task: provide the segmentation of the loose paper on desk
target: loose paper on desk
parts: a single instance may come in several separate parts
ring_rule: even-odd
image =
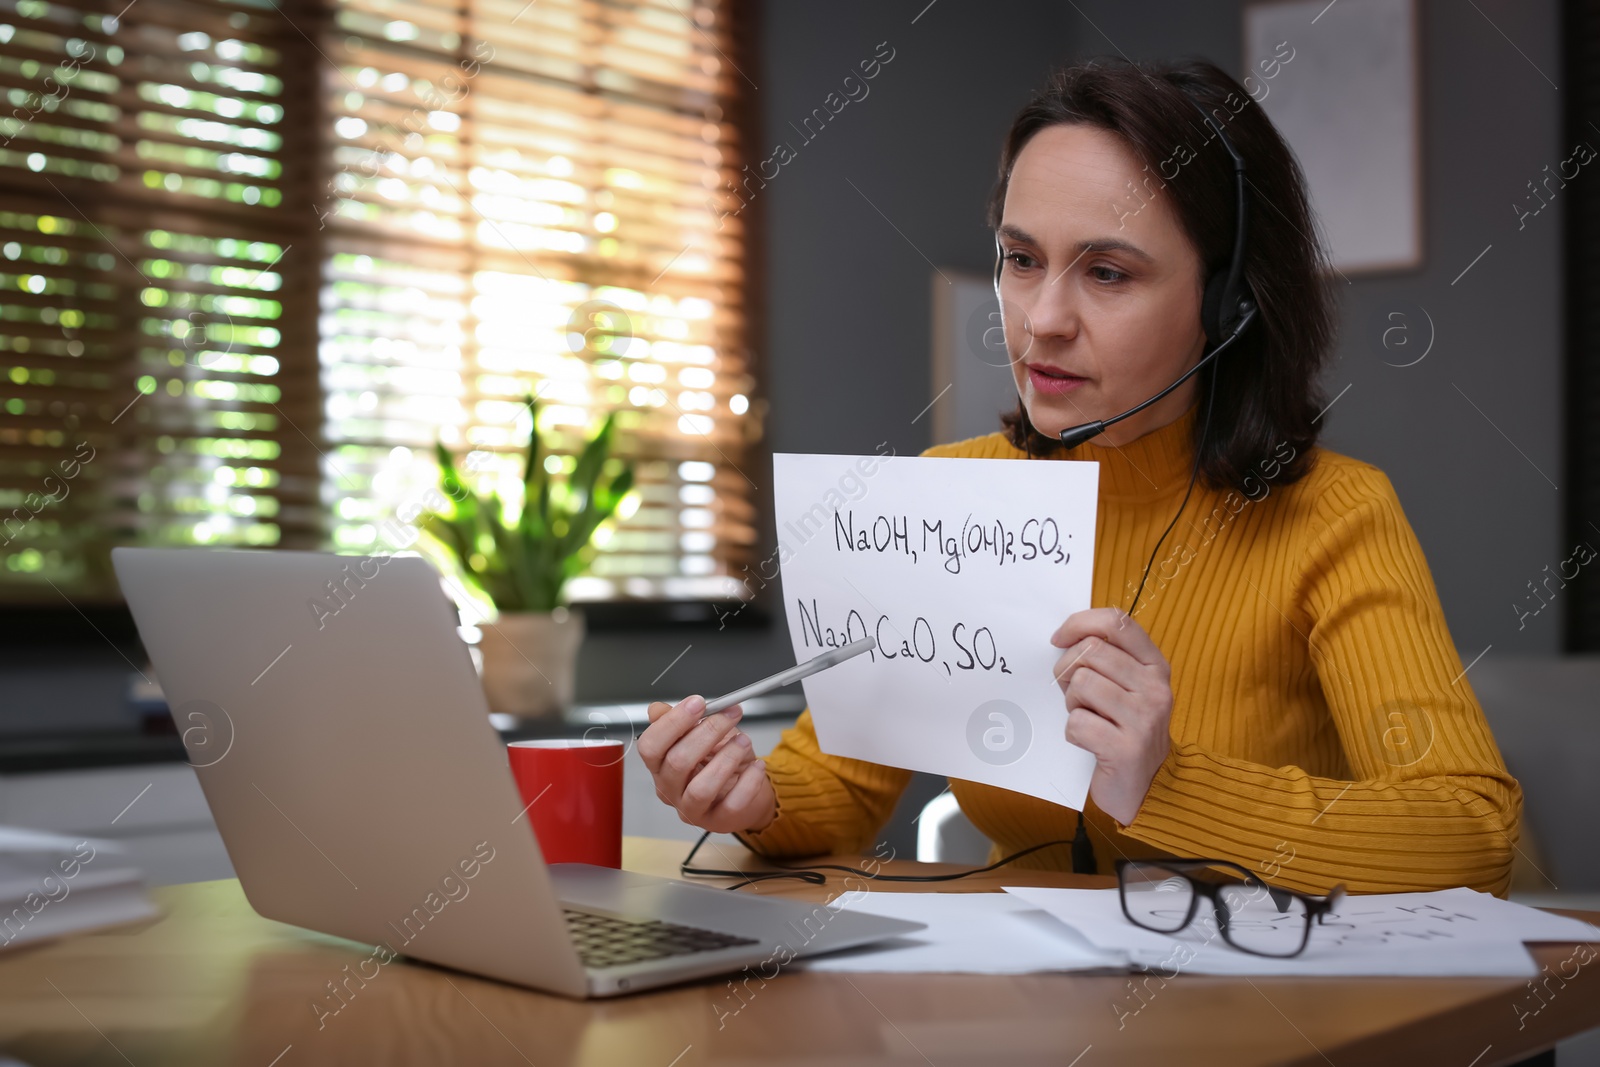
[[[828,909],[922,922],[924,929],[864,946],[797,960],[796,965],[809,970],[858,972],[1024,974],[1058,971],[1127,970],[1129,961],[1126,952],[1099,950],[1074,929],[1012,894],[987,892],[888,892],[876,890],[846,892],[828,903]]]
[[[1005,887],[1006,892],[1046,911],[1073,928],[1100,950],[1127,952],[1133,964],[1161,970],[1176,968],[1188,973],[1265,975],[1516,976],[1538,974],[1538,967],[1524,947],[1526,941],[1590,942],[1600,931],[1578,920],[1532,909],[1466,888],[1427,892],[1346,896],[1324,922],[1313,924],[1305,951],[1291,958],[1267,958],[1238,951],[1221,940],[1215,921],[1203,906],[1190,926],[1175,934],[1156,933],[1133,925],[1122,912],[1117,889],[1091,890],[1044,887]]]
[[[785,609],[797,662],[870,635],[877,648],[802,681],[820,745],[828,753],[994,785],[1081,810],[1096,761],[1090,753],[1065,742],[1065,701],[1052,673],[1061,652],[1048,639],[1070,614],[1090,607],[1099,464],[1086,461],[1031,463],[995,459],[791,454],[774,455],[778,552]]]

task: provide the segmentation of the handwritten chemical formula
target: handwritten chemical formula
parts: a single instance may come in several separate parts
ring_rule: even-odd
[[[869,662],[888,661],[939,663],[947,675],[953,675],[952,667],[964,671],[994,671],[1004,674],[1013,673],[999,650],[992,627],[955,621],[945,630],[947,645],[936,637],[934,623],[918,614],[907,627],[897,623],[886,613],[879,613],[869,626],[868,617],[852,607],[829,623],[814,596],[808,605],[801,600],[797,604],[805,648],[839,648],[868,636],[875,638],[876,647],[866,654]]]
[[[1071,562],[1070,533],[1063,535],[1057,520],[1051,516],[1026,518],[1019,523],[1001,518],[979,521],[969,512],[957,527],[952,517],[947,528],[945,518],[932,519],[917,517],[917,529],[912,529],[912,516],[879,514],[858,524],[854,510],[833,513],[835,550],[901,556],[916,564],[925,559],[941,562],[944,569],[951,574],[961,574],[963,560],[992,561],[998,566],[1035,562],[1064,566]]]

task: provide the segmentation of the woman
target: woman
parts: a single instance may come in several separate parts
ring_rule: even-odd
[[[923,455],[1100,462],[1093,607],[1065,618],[1051,640],[1063,650],[1054,670],[1068,710],[1066,739],[1098,757],[1083,817],[1102,874],[1118,856],[1227,858],[1285,886],[1320,894],[1341,881],[1354,893],[1466,887],[1507,894],[1522,805],[1451,642],[1430,571],[1389,480],[1375,467],[1316,446],[1324,400],[1315,382],[1332,340],[1333,310],[1300,170],[1269,120],[1232,78],[1206,62],[1154,67],[1096,61],[1059,72],[1017,117],[1006,140],[989,212],[1004,263],[996,281],[1020,404],[995,434],[928,449]],[[765,760],[756,759],[733,711],[698,723],[699,696],[655,706],[638,747],[662,797],[690,824],[737,835],[752,850],[772,858],[861,851],[890,815],[912,772],[821,753],[808,710]],[[1062,429],[1122,413],[1175,381],[1210,351],[1200,315],[1206,280],[1230,262],[1237,216],[1232,158],[1195,104],[1200,103],[1245,160],[1250,205],[1242,271],[1258,313],[1234,344],[1165,397],[1068,451],[1057,440]],[[1081,816],[1067,808],[991,786],[953,780],[950,788],[973,823],[994,842],[993,859],[1043,842],[1073,838]],[[1069,848],[1052,846],[1018,863],[1070,870]]]

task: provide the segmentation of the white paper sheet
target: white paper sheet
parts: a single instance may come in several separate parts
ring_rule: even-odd
[[[1590,941],[1600,933],[1586,923],[1530,909],[1464,888],[1431,893],[1361,895],[1347,898],[1327,923],[1313,926],[1307,948],[1298,956],[1282,960],[1253,956],[1233,948],[1214,935],[1215,926],[1198,915],[1189,928],[1170,936],[1138,928],[1122,914],[1117,891],[1006,886],[1006,892],[1043,909],[1074,928],[1099,949],[1128,951],[1132,962],[1170,976],[1171,972],[1234,975],[1524,976],[1539,973],[1523,941]]]
[[[1064,741],[1066,707],[1052,670],[1061,653],[1048,638],[1070,614],[1090,607],[1099,464],[1085,461],[1033,463],[986,459],[776,454],[774,459],[777,529],[784,604],[797,662],[863,637],[875,637],[879,648],[802,681],[822,750],[834,754],[995,785],[1081,810],[1094,768],[1094,756]]]
[[[1027,902],[1004,893],[897,893],[873,891],[845,893],[829,907],[925,923],[925,930],[858,948],[796,962],[813,970],[860,972],[1019,974],[1066,970],[1127,969],[1127,954],[1096,949],[1082,935]]]
[[[1511,939],[1522,942],[1600,942],[1600,929],[1589,923],[1506,900],[1468,888],[1458,888],[1428,893],[1364,895],[1346,898],[1339,911],[1357,921],[1366,922],[1372,919],[1395,925],[1397,914],[1417,915],[1423,923],[1448,922],[1451,936],[1460,941]]]

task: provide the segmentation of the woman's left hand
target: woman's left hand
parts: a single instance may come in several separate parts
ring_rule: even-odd
[[[1173,702],[1168,662],[1140,624],[1120,609],[1108,607],[1079,611],[1070,616],[1051,637],[1052,644],[1065,649],[1053,669],[1068,709],[1066,740],[1098,757],[1089,792],[1098,807],[1126,827],[1135,818],[1155,774],[1170,750],[1169,726]]]

